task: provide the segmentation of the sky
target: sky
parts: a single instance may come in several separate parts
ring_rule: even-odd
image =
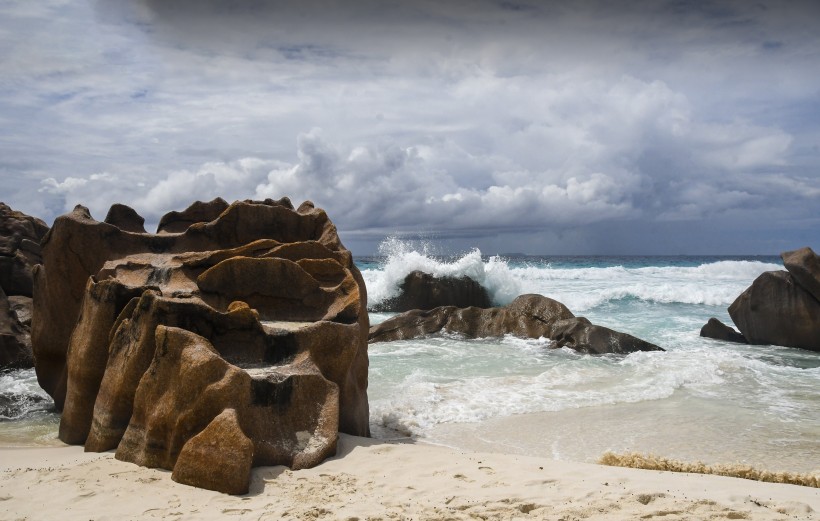
[[[375,253],[385,236],[428,241],[444,254],[479,248],[483,253],[572,254],[771,254],[808,245],[820,252],[820,2],[756,1],[448,1],[82,0],[0,0],[0,200],[49,222],[81,203],[100,221],[114,202],[132,206],[153,228],[165,212],[183,209],[195,200],[289,198],[297,205],[307,199],[328,212],[346,246],[359,256]]]

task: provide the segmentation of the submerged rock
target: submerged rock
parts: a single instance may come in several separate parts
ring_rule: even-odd
[[[451,305],[430,310],[413,310],[391,318],[371,328],[369,338],[370,343],[416,338],[444,331],[459,334],[469,338],[497,337],[509,334],[524,338],[548,338],[555,341],[555,347],[568,347],[580,352],[597,354],[663,350],[660,347],[627,334],[591,324],[587,319],[575,316],[562,303],[541,295],[529,294],[518,296],[509,306],[484,309],[475,307],[459,308]]]
[[[461,308],[471,307],[488,308],[492,306],[491,301],[486,289],[470,277],[437,277],[417,270],[408,274],[400,286],[400,291],[399,295],[373,306],[373,311],[388,312],[403,312],[416,309],[421,310],[428,310],[443,306],[453,306]]]
[[[170,214],[161,220],[161,234],[140,233],[142,218],[127,206],[111,210],[108,223],[95,221],[83,206],[57,219],[43,246],[44,265],[35,269],[33,339],[38,380],[62,411],[59,438],[95,452],[116,449],[116,458],[142,465],[173,470],[179,481],[231,493],[247,489],[247,455],[252,453],[252,465],[287,465],[295,469],[313,466],[335,453],[337,432],[369,436],[369,411],[367,399],[367,321],[365,284],[325,212],[306,202],[296,211],[287,199],[259,201],[196,203],[184,212]],[[237,454],[237,460],[226,464],[226,454]],[[249,452],[243,435],[253,444]]]
[[[731,327],[723,323],[716,318],[712,317],[708,321],[700,330],[700,336],[703,337],[726,341],[745,344],[748,343],[745,337],[736,331]]]

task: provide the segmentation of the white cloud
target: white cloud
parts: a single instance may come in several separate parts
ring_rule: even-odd
[[[88,179],[71,177],[67,177],[63,181],[59,182],[53,178],[48,178],[42,181],[42,186],[39,191],[54,194],[65,194],[70,193],[84,186],[88,183]]]
[[[186,207],[193,199],[267,197],[315,200],[343,229],[371,233],[421,229],[452,233],[595,225],[621,219],[716,221],[746,211],[748,226],[778,218],[791,223],[810,215],[820,196],[820,160],[811,147],[816,146],[820,55],[820,35],[813,29],[817,5],[806,2],[790,12],[773,2],[766,9],[725,1],[720,9],[663,2],[614,8],[605,2],[558,5],[538,2],[519,12],[489,2],[472,6],[428,1],[382,8],[380,2],[229,3],[213,0],[181,2],[114,0],[89,4],[46,0],[33,7],[24,2],[0,5],[0,63],[6,81],[0,83],[0,175],[21,176],[2,197],[18,205],[56,214],[82,202],[102,216],[112,202],[128,202],[151,221],[167,211]]]

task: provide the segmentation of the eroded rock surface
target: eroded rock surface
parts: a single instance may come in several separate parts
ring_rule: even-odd
[[[554,348],[569,347],[580,352],[597,354],[663,350],[660,347],[627,334],[591,324],[587,319],[575,316],[562,303],[541,295],[530,294],[520,296],[507,306],[483,309],[475,307],[461,308],[446,306],[430,310],[413,310],[391,318],[371,328],[369,338],[370,343],[409,339],[433,334],[443,331],[459,334],[469,338],[497,337],[508,334],[525,338],[548,338],[555,341]]]
[[[157,233],[178,233],[183,232],[188,229],[191,225],[199,223],[206,223],[214,220],[224,211],[229,207],[228,203],[221,198],[217,198],[209,202],[196,201],[185,210],[180,212],[174,211],[170,212],[162,217],[159,223]]]
[[[406,276],[400,287],[399,295],[373,306],[373,311],[402,312],[416,309],[421,310],[428,310],[443,306],[453,306],[461,308],[471,307],[488,308],[492,306],[491,300],[485,288],[470,277],[435,277],[430,274],[419,271],[414,271]]]
[[[238,415],[234,409],[225,409],[204,429],[186,443],[177,460],[172,475],[173,481],[230,494],[245,494],[249,491],[250,471],[252,465],[254,448],[251,440],[246,437],[239,424]]]
[[[325,213],[308,202],[295,210],[288,199],[259,201],[195,203],[187,210],[162,217],[159,234],[141,233],[142,219],[128,207],[112,208],[107,222],[96,222],[82,206],[57,219],[43,246],[44,265],[35,269],[33,339],[38,380],[62,411],[59,438],[95,452],[116,449],[117,458],[137,464],[174,470],[180,481],[232,493],[248,487],[241,477],[245,462],[212,476],[197,476],[197,469],[220,464],[226,451],[248,456],[246,438],[252,443],[252,465],[287,465],[297,469],[313,466],[335,453],[337,432],[368,436],[367,369],[367,317],[365,284]],[[213,445],[220,432],[231,433]],[[180,470],[175,469],[181,455],[185,455]],[[232,411],[232,424],[222,417]]]
[[[9,368],[27,368],[33,365],[30,335],[31,313],[31,301],[33,286],[32,270],[35,265],[41,262],[41,253],[40,242],[49,229],[43,221],[12,209],[4,203],[0,203],[0,369]]]

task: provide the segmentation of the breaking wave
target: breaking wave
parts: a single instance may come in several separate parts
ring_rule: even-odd
[[[513,276],[507,263],[499,257],[492,257],[484,261],[479,250],[475,249],[451,261],[442,260],[432,253],[428,244],[422,244],[419,252],[412,243],[389,237],[378,247],[385,260],[381,268],[362,271],[368,293],[368,300],[370,306],[398,295],[400,285],[408,274],[417,270],[439,277],[469,277],[486,288],[494,304],[503,305],[508,303],[521,293],[520,282]]]
[[[363,273],[371,306],[397,295],[401,283],[410,272],[418,270],[440,277],[470,277],[486,288],[495,305],[505,305],[522,293],[538,293],[559,300],[576,313],[624,300],[638,300],[657,303],[727,306],[762,272],[783,269],[778,264],[745,260],[723,260],[692,266],[658,266],[558,267],[548,262],[535,259],[512,260],[499,257],[482,258],[481,251],[475,249],[459,257],[447,260],[433,254],[428,244],[418,245],[390,237],[379,246],[384,262],[378,269],[364,269]]]

